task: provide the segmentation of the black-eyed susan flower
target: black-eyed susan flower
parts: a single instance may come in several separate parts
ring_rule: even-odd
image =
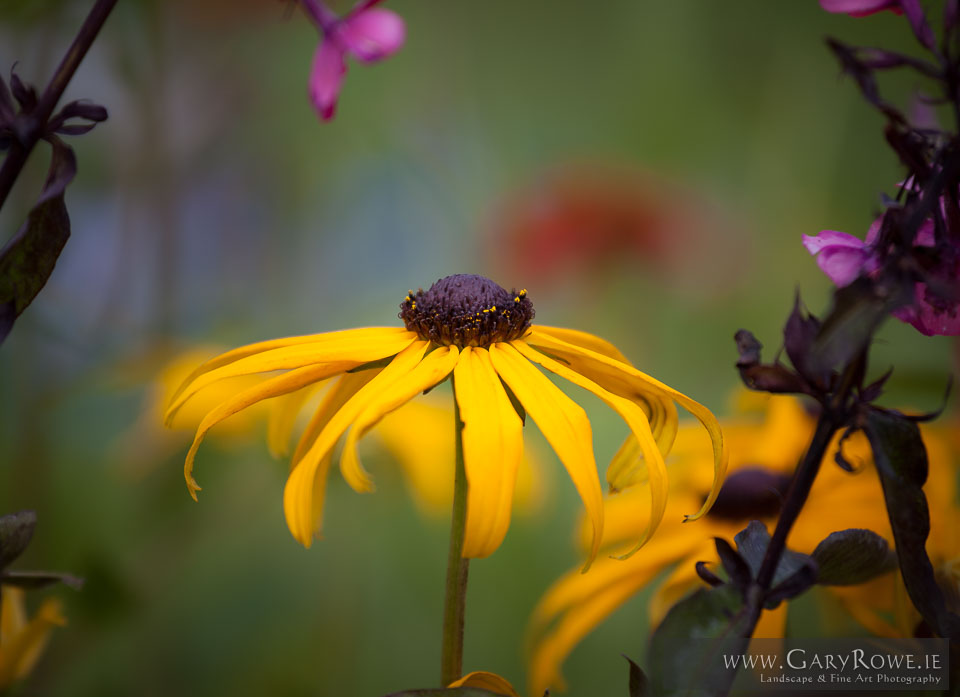
[[[719,564],[713,538],[731,539],[752,520],[761,520],[772,531],[787,484],[813,433],[816,419],[793,397],[749,395],[766,403],[763,420],[744,418],[724,425],[724,436],[730,450],[730,470],[717,501],[707,516],[693,524],[681,525],[680,512],[702,500],[712,485],[701,469],[709,455],[695,429],[682,425],[670,460],[671,488],[667,512],[659,533],[640,553],[625,561],[600,557],[586,576],[572,569],[550,587],[538,604],[531,619],[530,694],[540,695],[548,688],[563,688],[560,666],[575,646],[607,617],[666,571],[649,602],[650,625],[656,627],[673,604],[702,584],[694,568],[697,561]],[[869,446],[862,433],[846,441],[843,454],[860,468],[852,474],[835,466],[836,439],[824,458],[824,464],[787,542],[790,549],[809,554],[832,532],[852,528],[871,529],[894,546],[882,490],[874,471]],[[852,618],[874,633],[896,636],[888,615],[894,609],[894,574],[888,574],[863,585],[825,587]],[[603,548],[612,551],[629,543],[650,517],[643,484],[606,500]],[[944,457],[942,440],[928,428],[923,432],[932,463],[926,489],[934,522],[929,547],[942,538],[937,520],[954,508],[956,470]],[[785,637],[787,607],[785,603],[772,610],[764,610],[753,636],[761,638]],[[589,524],[580,525],[580,543],[591,544]]]
[[[196,392],[218,381],[243,375],[283,371],[221,403],[203,418],[184,465],[187,484],[192,496],[200,489],[192,475],[194,457],[205,434],[217,423],[261,400],[294,394],[336,376],[299,440],[284,494],[284,512],[293,537],[308,547],[320,522],[326,481],[336,444],[344,438],[339,467],[347,483],[358,492],[372,491],[374,483],[359,459],[356,443],[387,414],[451,376],[462,425],[462,444],[468,491],[463,557],[486,557],[498,547],[508,528],[517,470],[523,451],[522,430],[526,414],[533,419],[563,463],[583,501],[592,530],[589,559],[595,558],[603,533],[602,494],[594,458],[591,427],[584,410],[549,380],[540,367],[595,394],[622,417],[645,460],[651,513],[637,547],[649,538],[662,518],[667,502],[667,476],[663,458],[673,444],[677,427],[676,402],[695,415],[708,430],[713,450],[712,484],[705,501],[696,503],[692,519],[706,514],[717,495],[727,462],[718,422],[704,406],[634,368],[615,347],[600,338],[579,331],[533,325],[534,310],[526,291],[508,291],[480,275],[453,275],[435,282],[428,291],[410,292],[401,304],[402,328],[364,328],[267,341],[235,349],[204,363],[187,379],[169,406],[166,419],[172,419]]]

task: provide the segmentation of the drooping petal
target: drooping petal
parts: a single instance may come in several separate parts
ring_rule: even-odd
[[[308,89],[309,97],[316,110],[323,120],[331,120],[335,114],[338,97],[346,70],[343,50],[333,38],[325,38],[315,52],[308,83]]]
[[[289,455],[291,437],[296,425],[297,418],[306,402],[318,389],[327,384],[325,380],[276,398],[271,402],[267,426],[267,442],[270,453],[277,458]]]
[[[592,432],[589,421],[584,410],[563,393],[509,344],[495,343],[488,348],[494,368],[533,419],[564,465],[582,499],[593,528],[593,541],[584,572],[596,556],[603,531],[602,495],[593,453]]]
[[[206,386],[224,378],[276,370],[289,370],[311,365],[325,364],[329,367],[328,377],[363,364],[394,355],[410,345],[416,338],[415,333],[387,328],[352,330],[318,335],[315,341],[292,344],[241,356],[224,363],[222,357],[215,358],[200,368],[185,382],[167,409],[166,421],[172,420],[179,408],[195,393]]]
[[[842,246],[829,246],[822,250],[816,259],[819,267],[832,282],[839,287],[845,287],[858,278],[867,269],[869,258],[869,252],[865,249],[859,249]]]
[[[667,397],[675,401],[699,420],[710,436],[714,455],[714,476],[711,489],[701,509],[686,519],[697,520],[709,510],[716,498],[726,472],[729,454],[725,445],[719,423],[710,410],[678,391],[626,364],[590,350],[578,347],[533,330],[524,340],[537,348],[543,348],[552,355],[566,361],[573,370],[587,377],[611,392],[629,399],[632,395],[650,393]]]
[[[199,425],[192,444],[185,459],[184,474],[191,497],[196,501],[197,497],[196,492],[201,489],[192,475],[194,460],[200,445],[208,431],[219,422],[259,401],[298,390],[327,376],[328,366],[321,365],[303,367],[269,379],[243,391],[222,403],[206,415]]]
[[[568,343],[588,349],[617,360],[630,364],[630,362],[615,345],[599,337],[589,333],[577,330],[540,325],[533,325],[532,328],[538,332],[559,339]]]
[[[509,682],[502,677],[494,673],[483,671],[474,671],[449,684],[448,688],[471,687],[486,690],[507,697],[520,697]]]
[[[466,346],[462,352],[454,374],[456,400],[460,410],[464,462],[468,484],[466,528],[462,555],[466,558],[486,557],[499,547],[509,526],[517,473],[523,454],[522,421],[510,401],[494,368],[488,350]]]
[[[522,356],[561,377],[593,393],[619,414],[626,423],[637,440],[647,466],[651,506],[646,527],[637,545],[620,559],[628,558],[648,541],[662,519],[667,504],[668,478],[663,458],[657,447],[645,415],[637,404],[627,399],[612,394],[589,379],[530,347],[520,339],[510,343]]]
[[[376,327],[374,328],[359,328],[339,331],[289,337],[264,341],[242,346],[218,355],[203,363],[199,366],[183,380],[171,398],[171,402],[189,385],[201,375],[243,358],[275,349],[290,346],[326,342],[340,336],[348,335],[359,338],[387,337],[391,334],[408,336],[412,342],[416,335],[401,327]]]
[[[354,373],[346,373],[339,378],[335,384],[327,393],[315,411],[300,437],[291,460],[291,471],[303,457],[335,413],[366,384],[380,373],[382,369],[374,368]]]
[[[637,402],[645,412],[661,453],[665,456],[669,453],[675,439],[679,422],[676,407],[672,399],[659,394],[641,394],[633,393],[625,396]],[[531,329],[569,344],[589,350],[630,365],[630,361],[611,343],[597,336],[576,330],[535,325]],[[637,450],[637,443],[624,446]]]
[[[346,482],[356,491],[361,493],[373,490],[373,481],[361,464],[357,451],[357,442],[386,414],[398,408],[421,393],[433,387],[446,378],[453,370],[457,362],[459,352],[456,346],[447,346],[435,350],[422,359],[414,368],[378,393],[357,416],[345,442],[340,462],[341,471]]]
[[[379,61],[390,56],[402,47],[405,39],[406,30],[403,18],[389,10],[376,8],[363,11],[345,18],[337,27],[338,37],[343,45],[360,61],[368,63]]]
[[[295,465],[288,479],[284,492],[284,510],[288,525],[295,539],[306,547],[310,546],[314,529],[315,513],[313,498],[315,483],[321,464],[343,434],[357,417],[376,396],[412,370],[420,362],[429,345],[427,341],[416,341],[394,357],[391,362],[348,400],[332,416],[309,448]]]

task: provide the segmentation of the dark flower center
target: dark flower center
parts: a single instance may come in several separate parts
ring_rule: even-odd
[[[408,330],[415,332],[423,339],[442,345],[471,346],[487,346],[495,342],[510,341],[519,338],[527,331],[535,314],[533,306],[525,290],[507,290],[485,277],[471,274],[456,274],[438,280],[426,291],[410,292],[402,303],[399,315]]]
[[[727,477],[708,516],[717,519],[733,521],[760,519],[774,516],[779,513],[783,497],[791,480],[788,476],[768,470],[758,466],[741,469]]]

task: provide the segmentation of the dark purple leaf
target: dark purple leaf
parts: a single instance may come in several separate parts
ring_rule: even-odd
[[[6,515],[0,517],[0,570],[2,570],[22,554],[29,544],[37,521],[35,512],[28,510]]]
[[[900,5],[911,26],[916,37],[923,46],[932,51],[936,51],[936,41],[933,32],[928,23],[922,6],[919,0],[900,0]]]
[[[829,384],[830,370],[813,371],[808,364],[807,355],[819,332],[821,324],[818,318],[805,312],[798,293],[795,299],[795,305],[784,327],[784,348],[794,367],[805,379],[824,390]]]
[[[650,687],[647,677],[644,672],[634,661],[624,654],[622,654],[629,664],[629,697],[650,697]]]
[[[728,576],[731,583],[742,591],[745,591],[752,581],[751,569],[743,558],[733,548],[727,541],[721,538],[717,537],[715,541],[716,550],[722,565]]]
[[[99,105],[83,101],[75,101],[68,104],[49,120],[47,127],[48,132],[54,132],[71,135],[79,135],[90,131],[98,123],[105,121],[109,117],[106,109]],[[69,119],[79,119],[91,122],[84,124],[65,124]]]
[[[760,364],[760,353],[763,345],[748,331],[740,329],[735,335],[739,356],[736,365],[740,372],[742,380],[747,387],[754,390],[778,393],[808,393],[809,389],[805,382],[797,375],[781,364]]]
[[[808,557],[806,561],[796,571],[769,590],[764,598],[764,608],[773,609],[783,601],[793,598],[805,592],[816,583],[818,575],[818,565],[813,559]]]
[[[934,571],[925,549],[930,527],[928,506],[922,487],[926,481],[928,470],[927,454],[918,426],[898,412],[871,407],[866,409],[863,428],[870,443],[883,491],[901,572],[907,591],[914,605],[929,625],[942,637],[957,640],[960,636],[960,617],[947,610],[942,592],[936,581]]]
[[[764,524],[755,520],[735,536],[735,540],[739,554],[746,562],[750,568],[753,577],[757,576],[770,541],[770,536]],[[801,567],[810,563],[811,559],[808,555],[802,554],[788,549],[784,549],[773,577],[772,586],[776,586],[797,572]]]
[[[0,251],[0,344],[6,338],[15,320],[33,300],[48,280],[70,234],[70,223],[64,199],[64,190],[76,173],[76,161],[73,151],[56,136],[48,137],[53,149],[47,181],[39,198],[22,227]]]
[[[872,531],[864,529],[848,529],[832,533],[819,543],[811,555],[818,565],[819,571],[816,582],[822,585],[858,585],[896,568],[896,556],[884,539]]]
[[[696,572],[699,577],[710,586],[719,586],[724,584],[724,581],[710,570],[707,566],[707,562],[702,561],[698,561],[695,565]]]
[[[906,119],[896,108],[884,101],[881,97],[872,69],[862,62],[858,57],[856,49],[832,38],[827,38],[828,46],[840,62],[843,71],[853,77],[865,99],[884,114],[891,122],[906,124]]]
[[[0,75],[0,127],[11,124],[16,113],[16,108],[11,94],[5,80]]]
[[[851,473],[855,472],[858,468],[851,464],[844,453],[843,448],[848,438],[859,430],[857,427],[849,427],[844,432],[838,442],[837,452],[834,457],[835,461],[840,468]]]
[[[23,112],[31,112],[35,107],[37,102],[37,98],[35,90],[32,86],[22,82],[15,72],[11,71],[10,86],[13,95],[19,104]]]
[[[882,395],[884,385],[891,376],[894,368],[890,368],[879,378],[872,383],[861,390],[860,395],[860,400],[865,403],[873,402]]]
[[[9,571],[0,576],[0,584],[13,586],[29,590],[37,589],[58,583],[62,583],[77,590],[81,589],[84,583],[83,579],[69,574],[53,572],[37,571]]]

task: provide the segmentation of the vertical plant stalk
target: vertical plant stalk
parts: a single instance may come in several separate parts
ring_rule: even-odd
[[[466,523],[467,499],[467,486],[462,443],[462,423],[454,389],[455,465],[455,475],[450,540],[444,604],[441,662],[441,682],[444,687],[461,677],[462,668],[465,604],[468,578],[469,560],[462,557]]]
[[[36,107],[32,112],[18,116],[17,123],[17,138],[13,141],[0,169],[0,208],[2,208],[12,188],[24,166],[33,148],[42,135],[43,131],[63,93],[83,59],[99,33],[118,0],[97,0],[78,32],[74,40],[39,99]]]

